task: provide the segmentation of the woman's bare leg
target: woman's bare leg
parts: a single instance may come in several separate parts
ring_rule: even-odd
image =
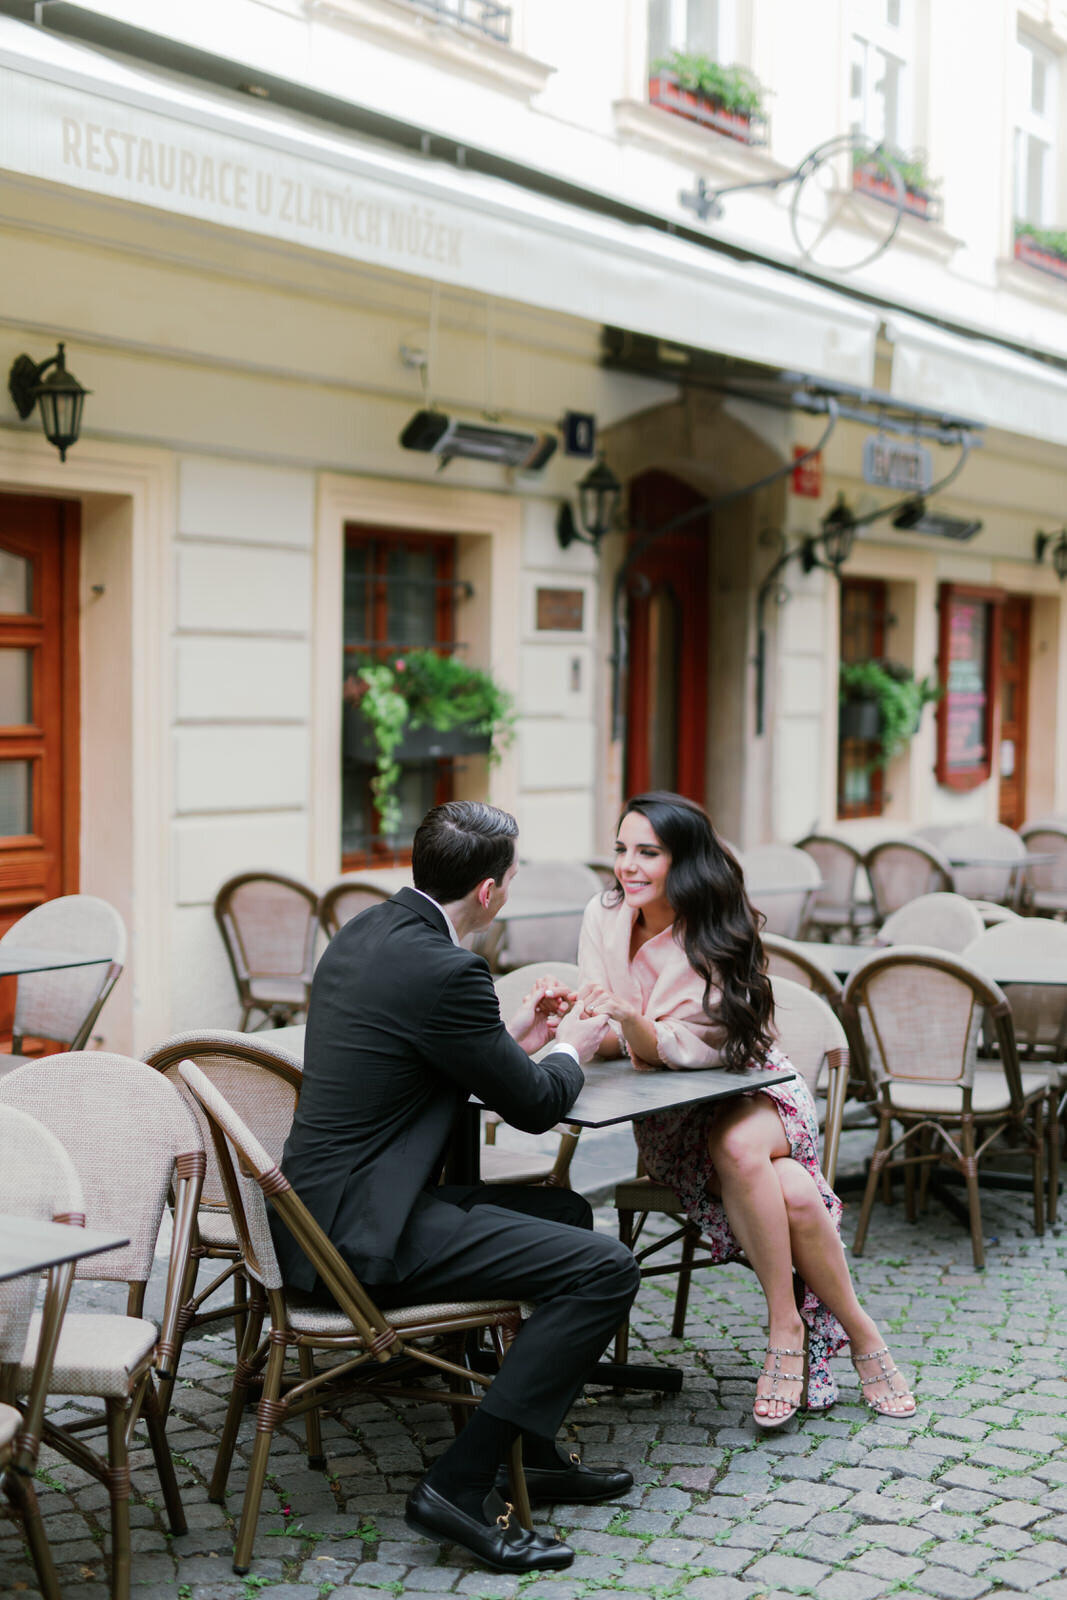
[[[757,1275],[768,1301],[769,1347],[794,1351],[803,1350],[804,1327],[794,1300],[792,1244],[786,1202],[775,1166],[789,1155],[789,1145],[775,1104],[761,1095],[735,1101],[719,1113],[709,1129],[708,1146],[727,1218],[734,1234]],[[800,1398],[801,1359],[780,1357],[779,1397],[769,1398],[770,1380],[762,1376],[757,1386],[756,1414],[771,1419],[785,1414]]]
[[[811,1174],[793,1158],[773,1158],[772,1165],[787,1214],[792,1261],[806,1284],[842,1325],[855,1357],[881,1350],[886,1344],[876,1324],[860,1305],[854,1289],[840,1237]],[[864,1396],[895,1411],[912,1411],[914,1403],[910,1393],[894,1394],[888,1381],[869,1383]],[[879,1375],[879,1362],[862,1363],[861,1378],[873,1379]]]

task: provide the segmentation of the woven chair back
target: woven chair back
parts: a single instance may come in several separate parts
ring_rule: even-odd
[[[858,1018],[871,1072],[879,1085],[894,1080],[911,1083],[948,1084],[969,1088],[973,1081],[985,1008],[1002,1025],[1009,1014],[1006,1000],[999,987],[958,955],[914,944],[874,954],[847,979],[843,1004]],[[1012,1040],[1006,1051],[1019,1074]]]
[[[976,906],[965,896],[949,892],[940,892],[919,897],[890,915],[883,924],[878,935],[878,943],[886,945],[919,944],[961,954],[980,934],[984,927],[982,916]]]
[[[342,877],[328,886],[320,896],[318,906],[318,919],[327,939],[331,938],[348,922],[361,912],[391,897],[387,889],[354,878]]]
[[[535,915],[525,918],[508,919],[504,922],[503,959],[508,971],[534,963],[550,961],[572,962],[576,959],[583,911],[591,897],[603,892],[601,880],[596,871],[581,861],[558,860],[522,863],[511,890],[511,901],[516,909],[526,903],[534,911],[541,905],[561,904],[574,909],[560,915]]]
[[[811,835],[798,842],[797,848],[806,852],[815,862],[822,884],[815,896],[815,905],[848,906],[854,898],[858,873],[863,861],[862,854],[846,841],[831,836]]]
[[[180,1062],[191,1059],[210,1080],[276,1163],[280,1163],[283,1147],[293,1121],[302,1075],[301,1059],[264,1037],[253,1044],[244,1034],[222,1030],[201,1030],[176,1034],[144,1055],[145,1062],[166,1076],[182,1096],[199,1124],[207,1157],[207,1167],[202,1194],[202,1204],[221,1210],[228,1210],[227,1195],[216,1160],[210,1128],[198,1100],[190,1092],[179,1071]]]
[[[315,891],[301,881],[266,872],[243,874],[223,884],[216,895],[215,914],[238,974],[254,984],[261,979],[290,979],[295,983],[310,982],[313,965],[318,899]]]
[[[832,1050],[847,1051],[847,1040],[840,1022],[827,1003],[809,988],[781,977],[771,979],[775,1008],[774,1026],[779,1046],[801,1076],[813,1097],[826,1062],[827,1053]]]
[[[764,916],[764,931],[795,939],[801,935],[820,884],[819,868],[809,852],[790,845],[769,844],[754,847],[736,855],[744,876],[746,892],[754,907]]]
[[[998,958],[1056,960],[1063,963],[1063,984],[1000,983],[1011,1007],[1013,1026],[1018,1047],[1024,1053],[1048,1052],[1054,1061],[1067,1060],[1067,924],[1050,919],[1035,917],[1012,919],[985,930],[964,952],[965,958],[982,971],[995,972]]]
[[[765,932],[761,937],[767,960],[767,970],[772,979],[785,979],[811,990],[833,1007],[840,1002],[842,990],[840,982],[834,973],[796,946],[793,941]]]
[[[882,919],[924,894],[954,891],[952,871],[947,860],[934,845],[916,839],[883,841],[868,851],[864,862],[877,912]]]
[[[1027,824],[1019,832],[1027,850],[1035,853],[1052,855],[1055,859],[1046,863],[1035,863],[1027,868],[1028,883],[1037,891],[1067,893],[1067,824],[1049,821]]]
[[[84,1216],[84,1199],[76,1170],[58,1138],[33,1116],[7,1105],[0,1115],[0,1212],[23,1218],[81,1222]],[[31,1274],[0,1282],[0,1365],[21,1361],[38,1288],[38,1277]]]
[[[1000,823],[973,823],[953,829],[941,842],[941,849],[946,856],[956,860],[970,856],[997,862],[1004,861],[1004,865],[956,865],[952,870],[957,891],[971,898],[1013,903],[1020,886],[1020,870],[1018,863],[1026,853],[1026,846],[1020,835]]]
[[[76,1276],[133,1283],[148,1281],[164,1206],[179,1157],[201,1154],[202,1144],[198,1127],[181,1096],[167,1080],[141,1062],[105,1052],[77,1052],[46,1057],[27,1063],[0,1081],[0,1108],[15,1107],[38,1119],[61,1141],[76,1168],[84,1195],[87,1227],[131,1238],[128,1246],[79,1262]]]
[[[18,981],[13,1030],[17,1037],[33,1036],[55,1041],[75,1050],[86,1044],[92,1024],[123,968],[126,957],[127,936],[124,921],[112,905],[94,896],[77,894],[55,898],[31,909],[3,935],[0,945],[6,949],[28,946],[76,952],[103,959],[93,965],[22,974]]]

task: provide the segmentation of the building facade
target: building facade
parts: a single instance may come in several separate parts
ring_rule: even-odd
[[[422,760],[403,770],[404,829],[438,795],[485,794],[518,812],[527,858],[603,853],[624,791],[657,783],[693,793],[738,846],[834,827],[862,838],[931,821],[1028,816],[1067,808],[1067,621],[1054,564],[1067,498],[1067,164],[1061,159],[1067,5],[978,0],[967,24],[934,0],[834,0],[813,13],[780,0],[515,0],[226,0],[24,4],[0,2],[0,362],[49,357],[59,339],[88,395],[80,438],[62,462],[34,416],[0,407],[0,626],[9,720],[0,726],[3,910],[10,919],[43,897],[82,889],[118,905],[132,932],[130,969],[101,1019],[114,1048],[141,1048],[176,1027],[233,1023],[237,1007],[210,906],[223,878],[260,866],[323,884],[347,865],[382,858],[365,764],[341,735],[352,666],[418,645],[459,652],[515,693],[517,734],[499,762]],[[621,521],[599,544],[559,544],[558,520],[590,463],[559,448],[535,471],[404,448],[400,437],[418,411],[555,439],[565,412],[595,417],[600,449],[626,490]],[[883,774],[838,716],[838,664],[886,656],[951,691]],[[835,504],[856,524],[848,559],[834,571],[823,535]]]

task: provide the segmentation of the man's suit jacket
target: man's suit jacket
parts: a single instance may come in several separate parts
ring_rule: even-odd
[[[535,1063],[507,1033],[486,960],[452,942],[445,919],[436,906],[413,890],[405,889],[344,925],[327,947],[315,971],[308,1014],[303,1082],[298,1109],[283,1154],[282,1169],[294,1189],[358,1275],[371,1284],[400,1282],[430,1258],[455,1225],[455,1209],[433,1195],[453,1125],[471,1093],[516,1127],[538,1134],[551,1128],[571,1108],[585,1077],[568,1052],[558,1051]],[[298,1289],[312,1289],[315,1271],[275,1215],[271,1224],[285,1281]]]

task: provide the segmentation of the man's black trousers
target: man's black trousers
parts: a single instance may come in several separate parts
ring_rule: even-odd
[[[400,1283],[365,1286],[381,1307],[452,1300],[511,1298],[531,1302],[537,1308],[525,1322],[482,1403],[485,1411],[544,1437],[554,1436],[597,1360],[628,1313],[640,1281],[633,1254],[615,1238],[592,1232],[592,1213],[585,1199],[572,1191],[534,1186],[443,1186],[433,1191],[435,1199],[456,1208],[455,1224],[430,1261]]]

